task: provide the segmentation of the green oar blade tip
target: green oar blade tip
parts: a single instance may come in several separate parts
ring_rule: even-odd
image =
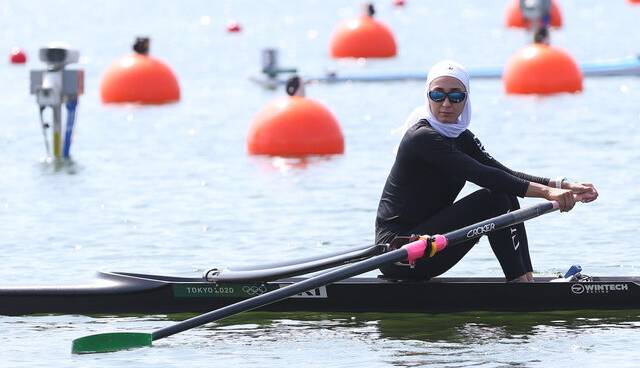
[[[127,332],[116,332],[114,333],[104,333],[86,336],[73,340],[72,349],[72,353],[77,354],[99,353],[110,352],[135,348],[150,346],[152,345],[152,335],[149,333]]]

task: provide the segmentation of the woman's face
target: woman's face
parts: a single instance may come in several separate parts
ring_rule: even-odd
[[[458,118],[463,110],[467,99],[457,103],[452,103],[449,97],[446,97],[443,101],[439,102],[433,101],[433,98],[428,98],[429,104],[432,113],[441,123],[456,123]],[[466,92],[464,85],[456,78],[448,76],[443,76],[437,78],[432,81],[429,87],[429,91],[437,91],[446,93],[453,92]]]

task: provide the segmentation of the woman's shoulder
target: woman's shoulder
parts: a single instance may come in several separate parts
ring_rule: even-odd
[[[458,138],[466,140],[470,140],[469,139],[473,140],[477,139],[475,135],[469,129],[465,129],[458,137]]]
[[[418,135],[435,136],[433,137],[439,136],[439,135],[435,129],[434,129],[426,118],[425,118],[418,120],[415,124],[410,127],[409,131],[411,131],[413,135]]]
[[[435,149],[442,146],[451,146],[452,140],[441,135],[432,127],[426,119],[421,119],[411,126],[407,131],[402,139],[401,146],[410,147],[411,151],[416,150],[421,151]]]
[[[423,144],[429,142],[447,142],[452,140],[443,136],[434,129],[428,121],[427,119],[422,119],[412,126],[412,138],[419,141]]]

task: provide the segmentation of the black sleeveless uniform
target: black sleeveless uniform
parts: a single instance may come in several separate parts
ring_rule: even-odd
[[[385,184],[377,212],[376,225],[376,243],[390,243],[395,237],[416,234],[441,234],[520,208],[516,196],[524,197],[530,181],[548,185],[549,179],[513,171],[501,164],[485,151],[481,143],[468,129],[455,138],[444,137],[432,128],[428,121],[423,119],[408,129],[400,144],[394,164]],[[493,232],[488,235],[491,246],[502,267],[508,281],[532,270],[524,224],[519,225]],[[440,275],[452,267],[477,243],[477,239],[444,250],[433,257],[419,260],[414,268],[399,264],[385,266],[380,269],[387,277],[425,279]],[[454,202],[467,180],[483,188]]]

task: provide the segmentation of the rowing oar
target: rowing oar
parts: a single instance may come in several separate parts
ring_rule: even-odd
[[[153,341],[173,335],[187,330],[243,312],[249,311],[285,299],[306,291],[310,290],[376,269],[385,264],[402,261],[407,261],[412,264],[422,257],[431,257],[448,246],[452,246],[481,236],[487,233],[513,225],[555,210],[559,208],[558,202],[549,201],[492,218],[442,235],[428,236],[422,236],[417,240],[399,248],[365,260],[301,281],[297,283],[256,296],[186,320],[150,333],[127,332],[102,333],[74,339],[72,347],[72,353],[91,353],[108,352],[141,347],[151,346]]]

